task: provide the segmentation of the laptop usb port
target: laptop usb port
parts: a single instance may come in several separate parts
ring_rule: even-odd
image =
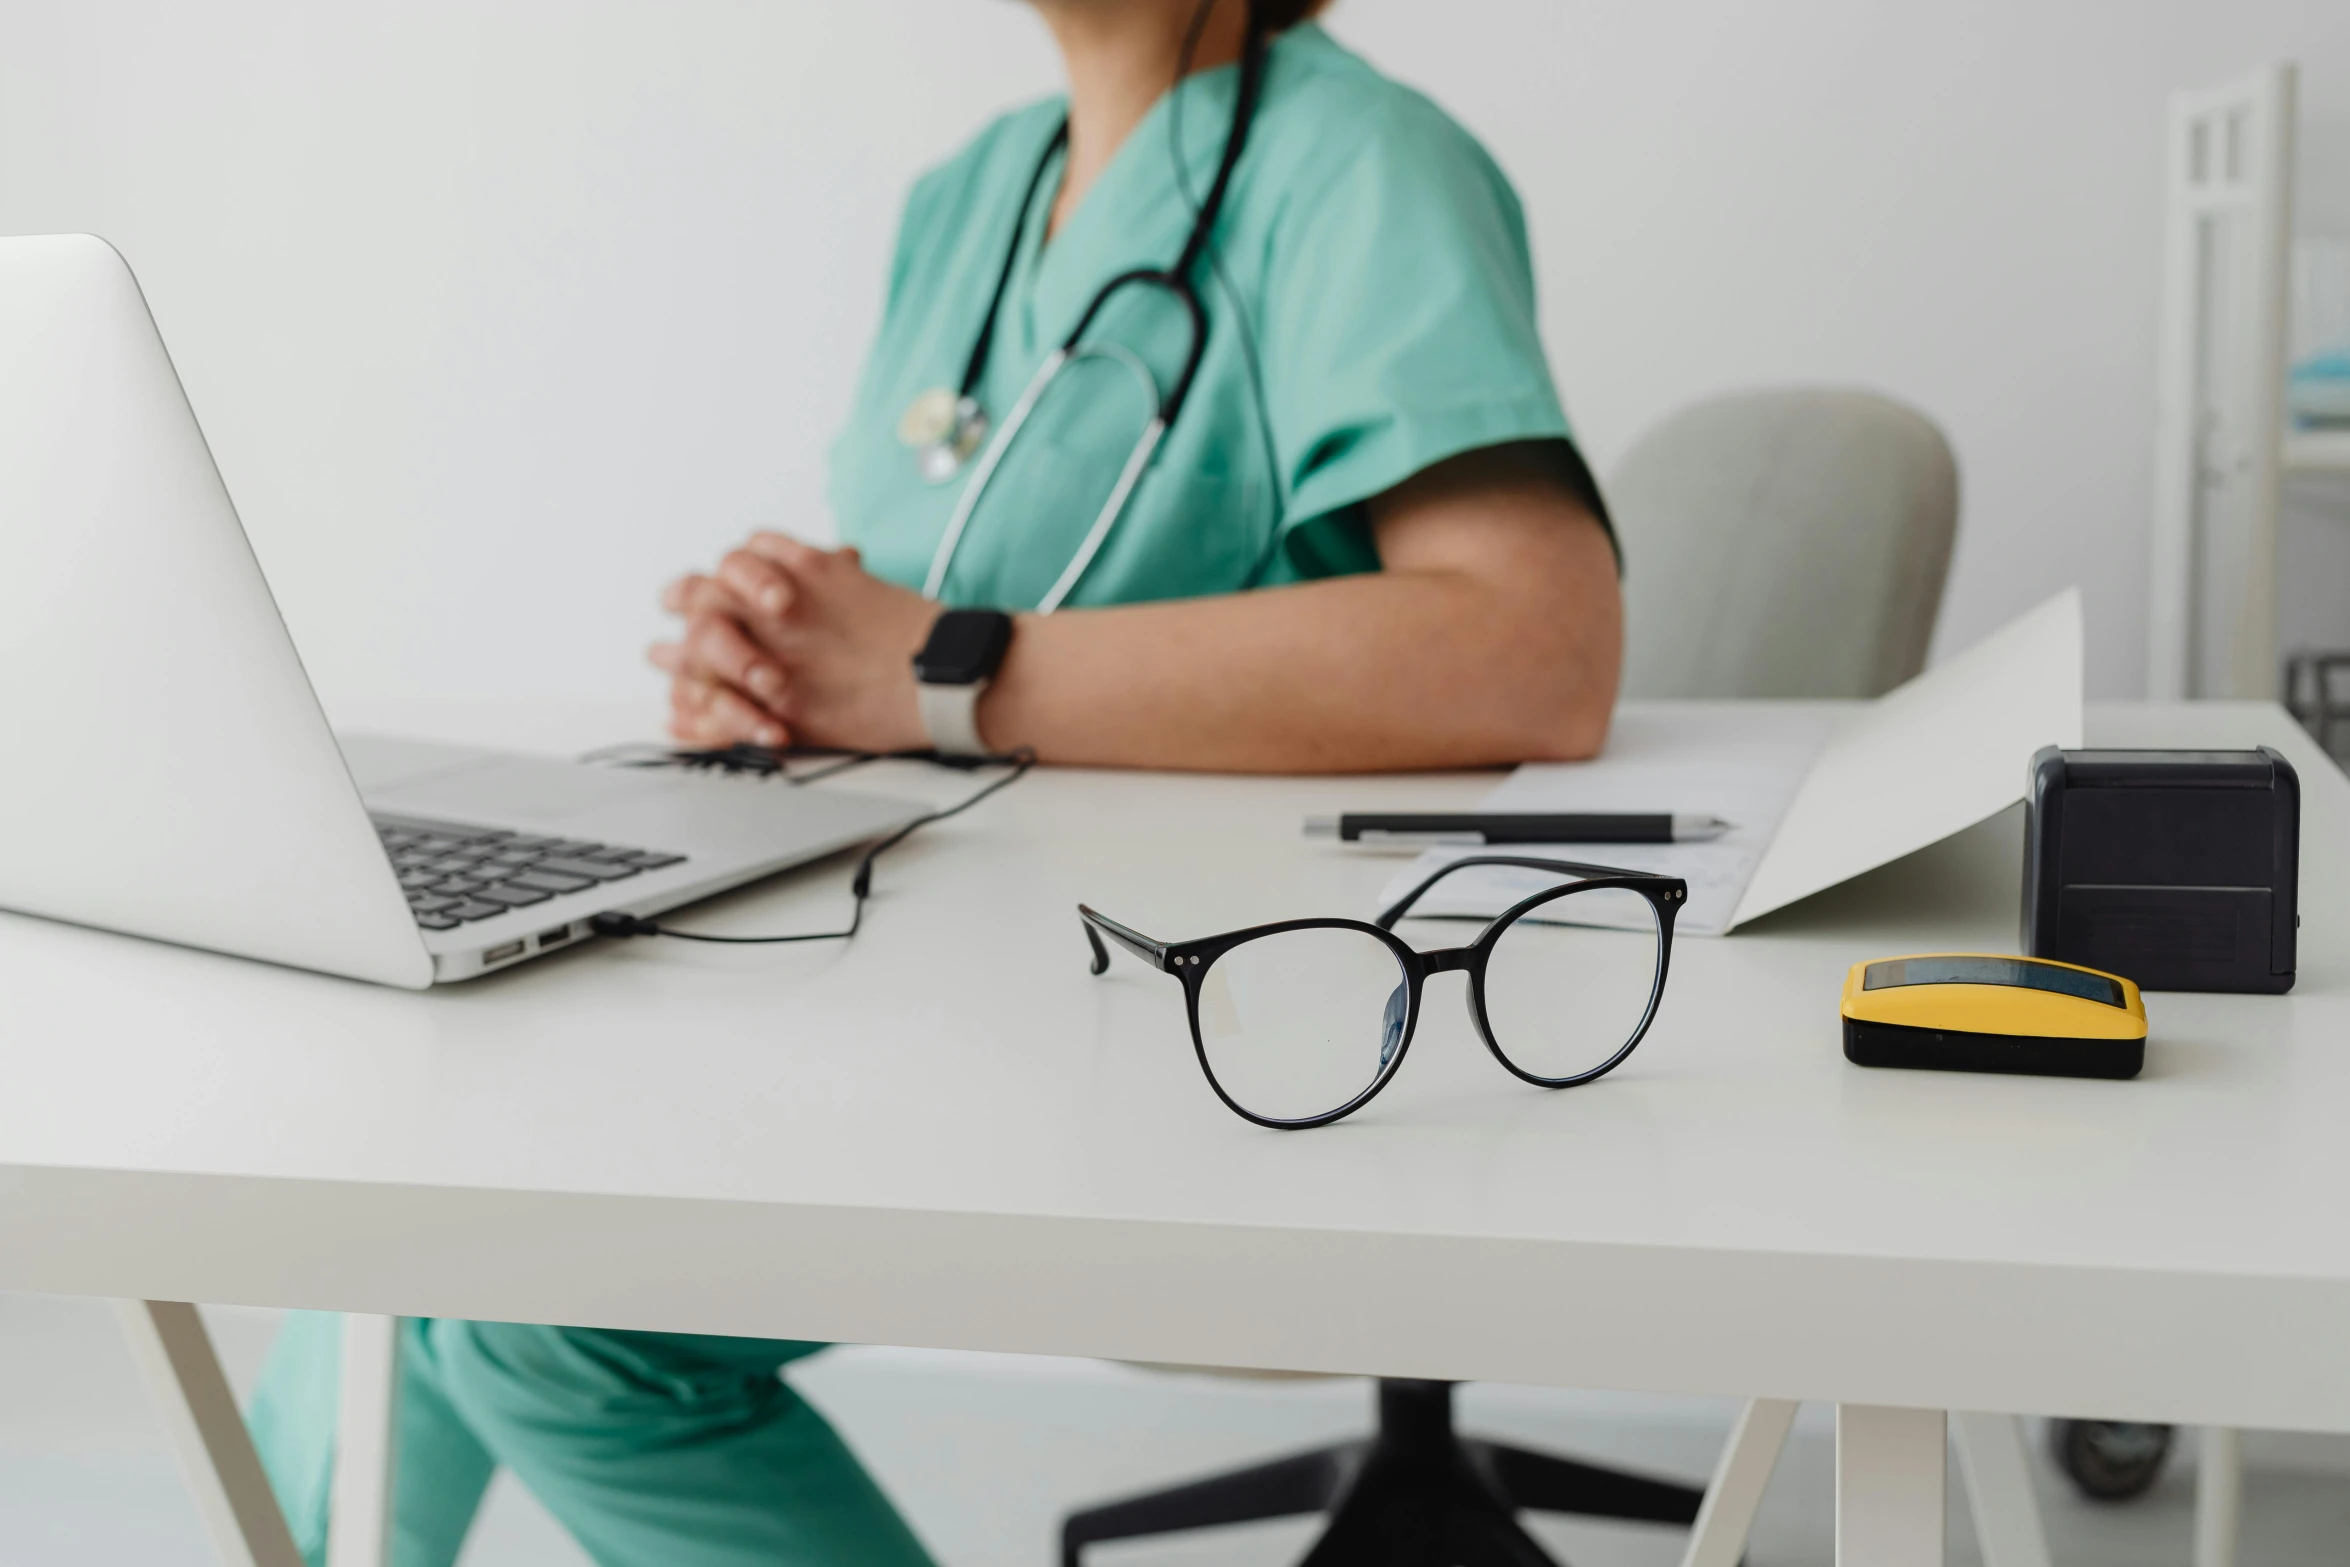
[[[525,948],[525,943],[518,940],[486,950],[481,957],[484,964],[496,964],[521,955]]]
[[[568,941],[572,935],[571,927],[567,925],[542,932],[537,939],[538,949],[543,950]]]

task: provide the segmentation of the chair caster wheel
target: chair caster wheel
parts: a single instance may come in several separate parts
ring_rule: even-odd
[[[2153,1486],[2173,1446],[2174,1428],[2169,1425],[2075,1419],[2051,1421],[2050,1446],[2055,1462],[2082,1495],[2095,1501],[2117,1502],[2133,1499]]]

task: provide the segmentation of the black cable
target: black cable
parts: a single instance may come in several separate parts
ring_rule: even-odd
[[[577,760],[586,764],[634,769],[668,768],[773,778],[796,784],[874,759],[869,753],[846,753],[828,748],[770,747],[741,743],[721,748],[673,748],[631,742],[584,752]],[[798,756],[846,756],[850,760],[837,766],[794,775],[789,769],[789,761]]]
[[[1036,764],[1034,752],[1025,748],[1005,756],[970,758],[928,757],[944,765],[967,767],[1009,763],[1010,771],[950,806],[922,816],[873,844],[860,859],[852,879],[853,913],[845,929],[769,936],[729,936],[682,931],[623,911],[595,915],[588,923],[596,934],[615,937],[662,936],[713,944],[757,945],[852,939],[859,931],[870,891],[874,864],[881,854],[905,840],[920,828],[963,813],[1017,781]],[[860,753],[825,774],[879,758],[880,753]]]
[[[885,752],[854,751],[820,746],[769,747],[742,742],[722,748],[674,748],[631,743],[584,752],[577,760],[587,764],[640,769],[674,767],[688,770],[781,779],[792,786],[818,781],[879,760],[913,760],[965,771],[1008,760],[1002,757],[949,755],[926,749]],[[794,773],[789,767],[793,759],[839,758],[831,765]]]
[[[674,766],[691,770],[763,777],[778,777],[795,786],[817,781],[884,758],[885,753],[840,750],[818,747],[769,747],[740,743],[723,748],[673,750],[625,765],[644,766]],[[794,773],[789,767],[790,760],[802,757],[839,757],[829,765]]]
[[[859,753],[849,755],[833,764],[797,774],[788,774],[789,780],[795,786],[829,778],[880,759],[879,755],[874,753]]]

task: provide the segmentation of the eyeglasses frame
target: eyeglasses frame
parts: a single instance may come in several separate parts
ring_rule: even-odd
[[[1541,1088],[1568,1088],[1602,1077],[1627,1058],[1647,1034],[1659,1008],[1669,968],[1675,917],[1688,898],[1683,878],[1570,861],[1518,856],[1474,856],[1460,858],[1437,870],[1369,922],[1333,917],[1280,921],[1188,941],[1160,942],[1081,904],[1077,908],[1092,954],[1091,973],[1102,975],[1111,962],[1104,935],[1140,959],[1182,981],[1195,1053],[1212,1089],[1227,1108],[1252,1123],[1276,1130],[1299,1130],[1336,1123],[1371,1101],[1401,1069],[1416,1033],[1425,981],[1434,974],[1458,971],[1468,974],[1471,1018],[1490,1053],[1512,1075]],[[1200,985],[1218,958],[1251,941],[1305,929],[1347,929],[1369,934],[1384,943],[1396,958],[1407,983],[1407,1008],[1401,1041],[1375,1078],[1351,1101],[1331,1111],[1305,1118],[1285,1119],[1262,1116],[1237,1103],[1222,1085],[1208,1059],[1199,1022]],[[1528,911],[1570,895],[1616,887],[1636,892],[1650,903],[1658,921],[1658,962],[1643,1016],[1624,1044],[1606,1061],[1588,1071],[1557,1079],[1540,1077],[1515,1065],[1495,1039],[1484,1001],[1488,959],[1501,934]],[[1487,866],[1567,872],[1580,879],[1527,896],[1490,921],[1469,944],[1421,952],[1394,934],[1392,928],[1429,889],[1454,872]]]

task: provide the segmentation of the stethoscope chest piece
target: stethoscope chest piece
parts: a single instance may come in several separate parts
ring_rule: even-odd
[[[917,452],[917,466],[924,480],[936,485],[953,478],[986,441],[991,423],[976,398],[935,386],[917,395],[902,414],[898,428],[899,441]]]

